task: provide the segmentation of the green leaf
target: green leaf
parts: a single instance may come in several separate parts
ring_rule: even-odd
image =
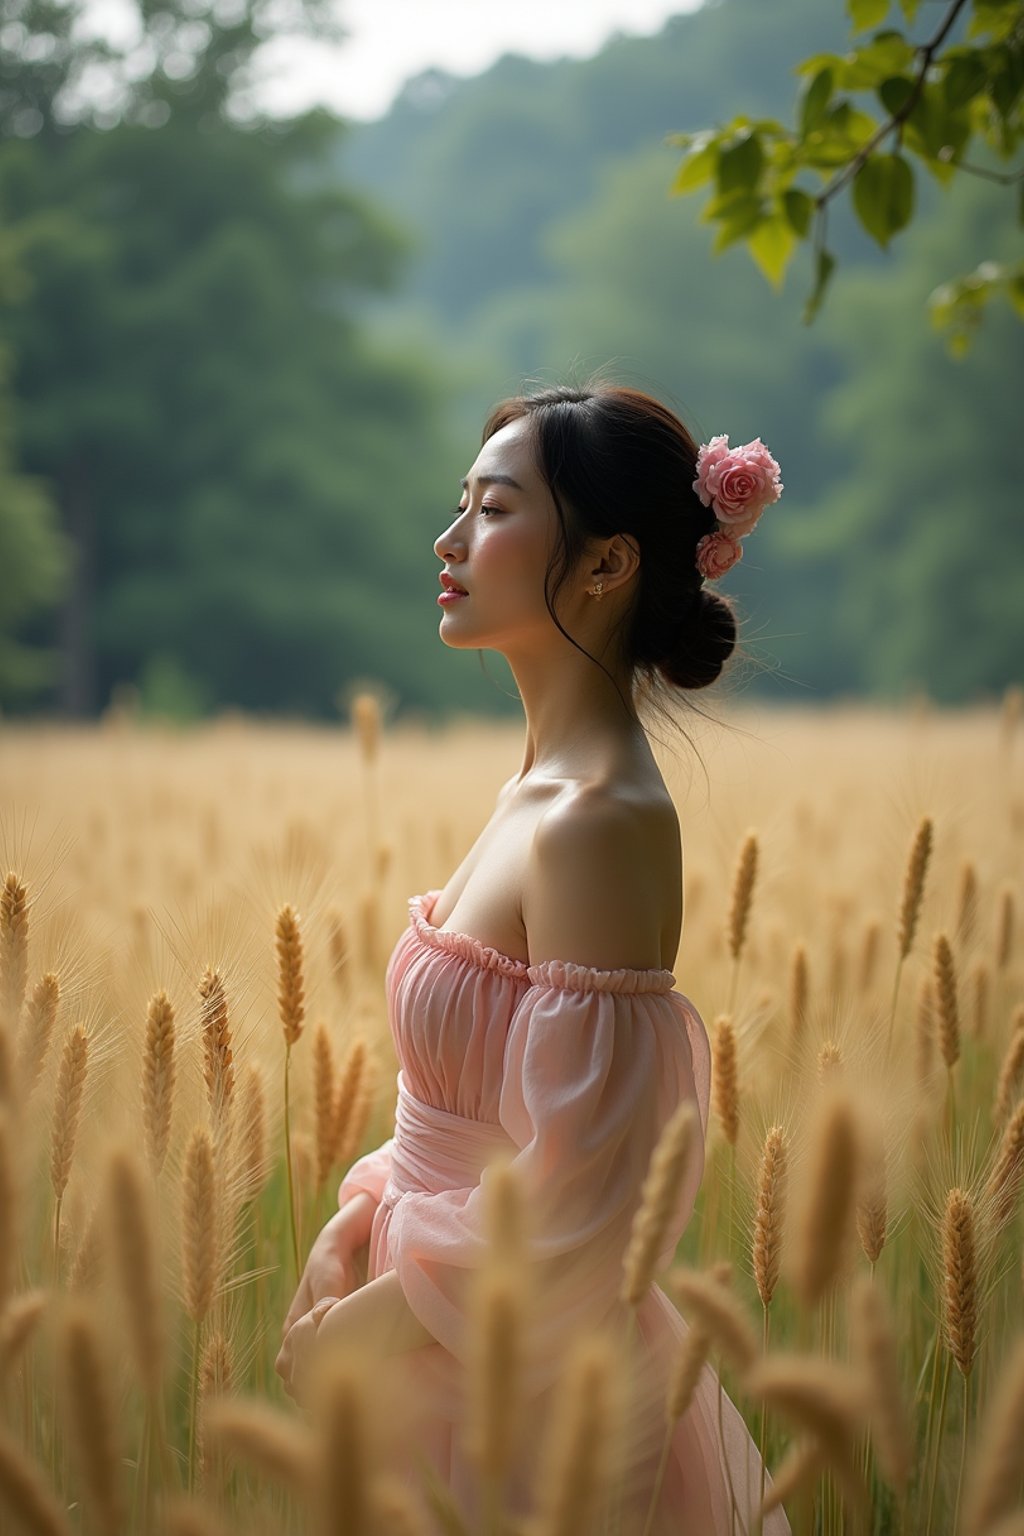
[[[745,132],[734,143],[719,150],[717,169],[717,180],[719,191],[724,193],[738,188],[749,191],[756,188],[764,162],[764,155],[759,136],[754,133]]]
[[[882,82],[877,91],[878,96],[889,115],[894,116],[902,111],[915,88],[914,82],[906,76],[894,75]]]
[[[867,89],[876,87],[881,81],[891,75],[901,74],[913,68],[915,59],[915,50],[899,32],[883,32],[848,57],[842,83],[847,89]]]
[[[719,152],[717,142],[713,141],[692,151],[683,161],[670,189],[672,195],[682,195],[703,185],[712,178],[716,170]]]
[[[1012,276],[1007,285],[1007,296],[1014,310],[1020,318],[1024,320],[1024,268]]]
[[[942,90],[947,108],[954,110],[964,105],[983,90],[988,77],[988,72],[982,58],[973,50],[968,53],[955,56],[945,55],[946,70],[942,80]]]
[[[749,237],[747,243],[752,256],[760,269],[777,290],[783,286],[785,270],[792,255],[796,242],[796,238],[785,214],[777,213],[761,220]]]
[[[817,251],[815,287],[802,314],[802,323],[810,324],[819,310],[825,291],[836,265],[836,258],[823,247]]]
[[[877,131],[879,126],[875,119],[853,107],[848,100],[839,101],[819,127],[809,134],[803,148],[804,163],[817,168],[841,167],[848,164],[855,154]]]
[[[916,17],[920,0],[900,0],[901,11],[908,26],[912,25]]]
[[[847,13],[851,20],[853,32],[858,32],[880,24],[884,20],[889,8],[889,0],[847,0]]]
[[[793,68],[793,72],[801,76],[814,75],[824,67],[829,66],[836,70],[840,70],[843,66],[845,61],[842,55],[831,53],[819,53],[808,57],[796,64]]]
[[[756,226],[764,215],[763,199],[748,194],[744,194],[734,200],[727,213],[721,216],[720,223],[712,248],[716,255],[736,241],[748,235]]]
[[[914,179],[910,165],[902,156],[894,154],[874,154],[860,167],[854,178],[852,192],[854,207],[863,226],[881,246],[886,247],[892,235],[904,227],[912,217],[914,198]]]
[[[833,87],[834,73],[831,65],[826,65],[815,74],[807,79],[798,96],[798,122],[800,136],[805,138],[819,123],[831,97]]]
[[[802,239],[807,236],[814,210],[814,199],[800,188],[789,188],[782,194],[782,205],[785,216],[792,230]]]

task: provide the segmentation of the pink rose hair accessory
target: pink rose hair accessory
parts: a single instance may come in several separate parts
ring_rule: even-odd
[[[760,438],[730,450],[727,435],[718,435],[700,446],[696,465],[697,475],[692,486],[704,506],[713,507],[718,527],[698,541],[695,552],[697,568],[705,579],[717,579],[742,558],[740,540],[752,531],[765,507],[779,500],[783,487],[779,465]]]

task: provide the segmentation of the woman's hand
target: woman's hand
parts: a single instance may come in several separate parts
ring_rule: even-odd
[[[304,1400],[320,1322],[325,1315],[341,1298],[328,1295],[319,1301],[306,1314],[300,1317],[288,1331],[275,1362],[275,1369],[282,1378],[286,1392],[301,1406]]]
[[[282,1328],[282,1339],[324,1298],[343,1299],[360,1285],[359,1269],[354,1251],[368,1241],[375,1205],[369,1194],[361,1194],[349,1202],[326,1223],[312,1245],[301,1279]]]

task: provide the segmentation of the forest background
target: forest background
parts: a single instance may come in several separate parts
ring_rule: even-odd
[[[957,357],[927,318],[928,293],[984,259],[1009,260],[1020,246],[1017,194],[961,174],[944,187],[919,173],[914,223],[883,252],[837,201],[828,240],[840,263],[814,325],[800,324],[812,276],[804,250],[776,291],[738,245],[716,257],[698,199],[669,196],[681,153],[665,139],[743,113],[792,119],[800,58],[847,47],[848,20],[837,0],[722,0],[671,20],[655,38],[615,38],[593,59],[545,64],[510,56],[469,81],[431,71],[411,82],[382,120],[348,126],[321,109],[288,122],[235,121],[223,110],[234,67],[227,29],[189,73],[163,68],[132,82],[126,109],[70,124],[59,115],[75,49],[32,50],[44,6],[5,1],[0,63],[0,706],[6,714],[95,717],[128,691],[144,712],[191,718],[231,708],[325,719],[370,680],[403,716],[518,710],[501,658],[449,652],[437,638],[435,537],[446,525],[490,403],[528,383],[584,377],[594,368],[657,393],[678,408],[698,441],[726,431],[734,444],[760,435],[783,465],[784,497],[727,581],[746,621],[744,689],[767,700],[817,702],[849,694],[896,701],[918,691],[951,705],[994,696],[1018,678],[1024,638],[1018,445],[1024,332],[1010,310],[993,308],[968,351]]]

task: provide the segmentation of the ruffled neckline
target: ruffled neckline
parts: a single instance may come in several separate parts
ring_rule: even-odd
[[[591,990],[621,993],[671,992],[676,984],[673,971],[662,968],[633,969],[627,968],[606,969],[584,966],[571,961],[555,959],[533,964],[508,956],[473,936],[436,927],[428,919],[442,890],[438,888],[408,897],[411,931],[426,945],[458,956],[476,967],[535,985],[546,985],[574,990]]]

